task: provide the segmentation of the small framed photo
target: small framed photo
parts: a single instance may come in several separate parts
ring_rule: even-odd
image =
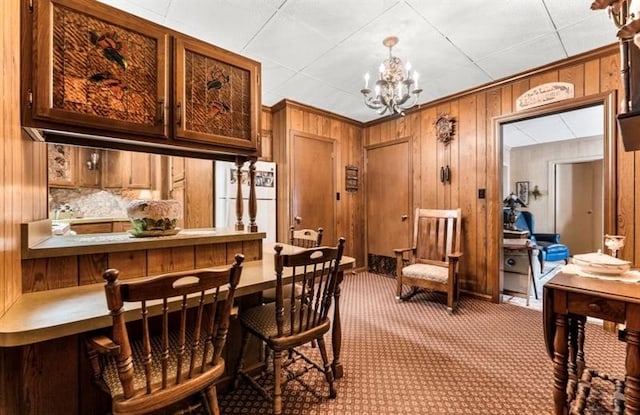
[[[516,182],[516,194],[520,200],[526,204],[527,206],[529,203],[529,182],[527,181],[518,181],[520,182]]]

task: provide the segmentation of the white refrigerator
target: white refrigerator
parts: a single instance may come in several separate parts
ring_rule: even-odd
[[[276,242],[276,164],[272,162],[263,162],[259,161],[255,163],[256,169],[256,187],[257,209],[256,221],[259,232],[266,232],[265,242]],[[236,222],[235,208],[236,204],[237,185],[236,164],[231,162],[215,161],[215,227],[234,227]],[[248,200],[249,196],[249,178],[248,174],[249,162],[242,167],[242,178],[243,218],[244,228],[248,230],[249,222]]]

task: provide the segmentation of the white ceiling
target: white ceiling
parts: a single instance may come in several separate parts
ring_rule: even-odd
[[[566,140],[597,137],[603,137],[604,131],[604,108],[602,104],[575,110],[524,120],[502,125],[502,131],[503,145],[507,148],[526,146]]]
[[[616,29],[608,19],[606,10],[590,11],[591,0],[249,0],[100,0],[105,3],[261,62],[262,66],[262,104],[271,106],[286,98],[364,122],[379,118],[378,112],[364,107],[361,92],[364,72],[375,73],[389,52],[381,43],[386,36],[395,35],[401,40],[392,52],[405,62],[410,61],[414,70],[420,73],[420,85],[423,90],[418,102],[425,103],[615,42]]]

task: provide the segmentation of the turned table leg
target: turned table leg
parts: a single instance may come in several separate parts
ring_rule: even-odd
[[[567,315],[561,314],[557,314],[555,320],[554,353],[553,362],[554,384],[553,394],[554,402],[554,415],[566,415],[568,412],[567,400],[568,366],[568,326],[567,328],[568,320]]]
[[[629,305],[627,308],[627,316],[626,357],[625,368],[626,372],[625,385],[625,414],[640,414],[640,316],[637,315],[640,313],[640,306],[636,305]]]
[[[332,370],[334,375],[334,379],[339,379],[343,377],[344,371],[342,364],[340,361],[341,345],[342,336],[341,331],[340,308],[339,303],[341,286],[344,276],[344,272],[340,271],[337,276],[338,278],[334,295],[334,313],[332,327],[332,347],[333,355]]]

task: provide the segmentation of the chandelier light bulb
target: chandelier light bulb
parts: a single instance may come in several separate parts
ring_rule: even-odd
[[[369,72],[365,73],[364,80],[365,78],[365,84],[364,89],[368,89],[368,85],[370,77]]]

